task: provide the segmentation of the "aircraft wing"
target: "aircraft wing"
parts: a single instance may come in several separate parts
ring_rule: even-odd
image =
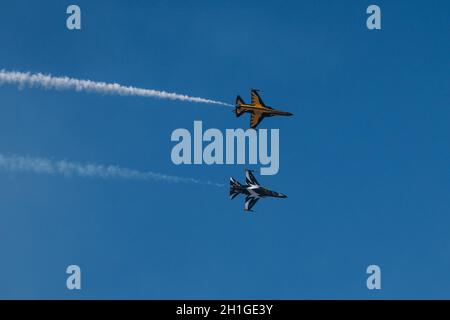
[[[260,198],[255,198],[251,196],[247,196],[246,198],[245,207],[245,211],[251,211],[252,208],[256,203],[259,199]]]
[[[250,123],[250,127],[254,129],[255,129],[262,120],[263,119],[262,114],[263,113],[257,112],[252,112],[251,114]]]
[[[259,186],[259,184],[255,177],[254,176],[251,170],[246,170],[246,181],[247,185],[255,185]]]
[[[257,107],[261,108],[265,106],[265,105],[260,96],[259,95],[257,90],[253,89],[252,91],[251,89],[251,105],[255,106],[253,107]]]

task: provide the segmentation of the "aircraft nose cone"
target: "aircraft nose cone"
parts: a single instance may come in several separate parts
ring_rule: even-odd
[[[287,198],[287,195],[283,194],[280,193],[279,196],[281,198]]]
[[[293,116],[293,113],[287,112],[287,116]]]

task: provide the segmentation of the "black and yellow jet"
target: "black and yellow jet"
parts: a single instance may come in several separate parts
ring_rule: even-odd
[[[266,117],[270,117],[278,115],[285,116],[292,116],[293,114],[288,112],[277,110],[265,105],[258,93],[258,90],[252,88],[251,93],[251,104],[246,104],[240,96],[237,96],[236,101],[236,105],[235,112],[237,117],[241,116],[244,113],[251,113],[250,127],[255,129],[262,120]]]

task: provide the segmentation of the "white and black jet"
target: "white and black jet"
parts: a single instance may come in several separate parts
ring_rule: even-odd
[[[230,199],[234,199],[237,195],[242,194],[246,195],[244,211],[251,211],[252,208],[260,198],[272,197],[279,198],[287,198],[287,196],[281,193],[275,192],[261,186],[253,175],[252,170],[246,170],[246,185],[240,183],[235,179],[231,177],[230,180]]]

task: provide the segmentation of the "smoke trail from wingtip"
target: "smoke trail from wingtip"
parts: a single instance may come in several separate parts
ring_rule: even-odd
[[[51,159],[45,158],[26,157],[17,155],[5,155],[0,153],[0,170],[7,172],[28,172],[38,174],[73,176],[107,179],[126,179],[124,180],[160,181],[172,183],[177,183],[196,184],[209,185],[217,187],[223,187],[223,185],[215,182],[198,180],[193,178],[189,178],[169,175],[148,171],[145,172],[121,167],[113,165],[91,164],[82,164],[65,160],[55,161]]]
[[[27,72],[21,72],[0,70],[0,85],[5,84],[15,84],[21,87],[37,87],[47,89],[66,90],[70,90],[90,92],[106,94],[113,94],[125,96],[130,96],[151,97],[163,99],[177,100],[189,102],[221,105],[228,106],[233,106],[233,105],[219,101],[196,97],[175,93],[150,89],[146,89],[122,85],[115,83],[109,83],[78,79],[66,77],[56,77],[39,73],[34,74]]]

